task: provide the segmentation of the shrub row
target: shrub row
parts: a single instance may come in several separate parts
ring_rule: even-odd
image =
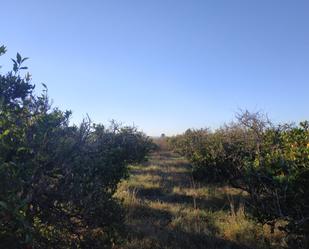
[[[123,212],[120,204],[113,196],[119,181],[127,175],[127,164],[139,162],[143,160],[152,147],[152,142],[142,133],[132,127],[126,127],[112,123],[110,127],[94,124],[87,120],[83,121],[80,126],[70,125],[70,112],[51,107],[45,89],[40,97],[34,94],[34,86],[31,82],[30,75],[21,76],[20,70],[27,69],[21,65],[24,60],[18,53],[12,72],[0,76],[0,248],[110,248],[117,240],[122,230]],[[4,47],[1,47],[0,52],[4,53]]]
[[[278,220],[282,221],[280,228],[287,232],[287,241],[295,248],[309,248],[309,144],[309,123],[305,121],[297,125],[288,124],[278,125],[272,124],[266,116],[260,113],[250,113],[246,111],[237,116],[237,121],[213,131],[208,129],[192,130],[187,130],[184,134],[169,138],[169,145],[172,149],[188,158],[193,166],[193,175],[200,180],[220,182],[226,182],[235,187],[245,190],[249,196],[249,204],[254,215],[260,222],[270,224],[273,228]]]

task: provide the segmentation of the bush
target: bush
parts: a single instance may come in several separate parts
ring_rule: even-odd
[[[249,205],[255,218],[274,227],[277,221],[283,222],[280,228],[286,231],[288,243],[295,246],[297,244],[299,248],[308,248],[309,218],[309,122],[302,122],[298,126],[287,124],[274,126],[266,116],[260,113],[250,113],[246,111],[237,116],[237,122],[223,127],[213,132],[207,129],[186,131],[183,135],[177,136],[169,139],[170,146],[176,151],[187,157],[193,165],[193,175],[200,180],[222,182],[227,182],[236,187],[247,191],[249,195]]]
[[[0,248],[109,248],[117,241],[122,230],[123,214],[121,205],[113,196],[118,183],[127,173],[127,164],[142,161],[151,148],[151,141],[142,133],[131,127],[124,127],[113,123],[108,129],[102,125],[96,125],[86,120],[79,127],[69,124],[70,112],[52,108],[49,102],[46,88],[41,96],[35,96],[29,73],[22,77],[20,71],[27,68],[21,65],[26,59],[17,54],[12,71],[5,75],[0,75]]]

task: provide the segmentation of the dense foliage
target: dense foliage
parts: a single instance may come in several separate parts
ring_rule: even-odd
[[[18,54],[13,66],[13,71],[0,76],[0,248],[110,248],[122,230],[123,213],[120,205],[113,196],[118,183],[127,173],[127,165],[144,160],[152,145],[148,137],[133,127],[126,127],[112,123],[110,127],[94,124],[86,120],[80,126],[70,125],[69,120],[71,113],[50,107],[46,88],[41,96],[34,95],[34,87],[29,74],[22,76],[20,71],[27,68],[21,65],[26,59]],[[5,53],[5,48],[1,46],[0,54]]]
[[[174,150],[187,157],[193,163],[193,173],[195,177],[201,180],[221,182],[227,182],[234,186],[245,190],[249,196],[249,204],[254,216],[261,222],[266,223],[274,227],[279,220],[281,223],[280,228],[287,232],[287,241],[295,248],[309,248],[309,229],[309,122],[303,122],[298,125],[285,124],[281,125],[273,125],[266,116],[259,113],[250,113],[246,111],[237,116],[237,122],[223,127],[213,132],[207,129],[195,130],[188,130],[183,134],[169,139],[169,144]]]

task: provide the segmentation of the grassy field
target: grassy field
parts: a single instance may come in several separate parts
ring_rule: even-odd
[[[138,248],[148,249],[159,248],[217,248],[222,249],[233,248],[237,249],[246,248],[279,248],[283,235],[278,230],[271,234],[268,227],[258,224],[249,218],[243,204],[246,197],[245,193],[227,186],[203,185],[194,181],[190,173],[190,166],[186,160],[168,151],[161,151],[153,154],[148,162],[144,164],[130,167],[130,178],[119,185],[117,196],[122,199],[127,210],[126,221],[127,230],[129,231],[121,249]]]

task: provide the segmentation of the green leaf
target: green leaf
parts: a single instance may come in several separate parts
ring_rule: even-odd
[[[30,58],[26,57],[22,59],[21,62],[21,63],[29,59]]]
[[[10,130],[6,129],[8,130],[5,130],[1,135],[0,133],[0,138],[7,136],[10,132]]]
[[[17,149],[18,154],[19,153],[27,151],[27,148],[25,147],[21,147]]]
[[[4,54],[5,54],[6,50],[6,47],[2,45],[1,47],[0,45],[0,56]]]
[[[18,67],[17,64],[14,64],[13,67],[13,71],[16,73],[18,71]]]
[[[22,60],[21,62],[22,59],[20,54],[18,52],[16,56],[17,62],[19,64],[21,64]]]

